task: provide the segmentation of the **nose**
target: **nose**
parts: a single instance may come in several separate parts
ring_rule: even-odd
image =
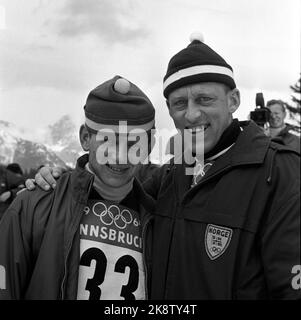
[[[127,144],[128,143],[119,141],[119,143],[117,143],[116,154],[115,152],[116,162],[118,164],[128,164],[128,151]]]
[[[190,123],[194,123],[198,121],[201,116],[201,111],[198,105],[197,105],[192,101],[188,101],[188,104],[185,115],[186,120]]]

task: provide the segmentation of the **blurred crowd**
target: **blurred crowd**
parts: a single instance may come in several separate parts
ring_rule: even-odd
[[[18,163],[11,163],[6,166],[0,165],[0,219],[13,200],[16,196],[18,191],[25,187],[25,180],[27,177],[23,172],[23,171]]]

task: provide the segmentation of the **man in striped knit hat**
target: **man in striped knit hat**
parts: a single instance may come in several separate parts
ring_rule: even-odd
[[[232,117],[240,104],[240,95],[235,82],[232,68],[221,56],[205,43],[200,35],[196,34],[192,36],[190,44],[171,58],[163,83],[165,97],[170,115],[182,136],[187,130],[193,138],[192,143],[187,146],[195,155],[195,160],[192,166],[193,176],[186,174],[190,164],[171,164],[168,169],[162,168],[160,173],[144,187],[157,201],[153,228],[152,299],[301,299],[300,282],[300,178],[299,174],[300,158],[298,153],[271,141],[253,121],[245,125]]]

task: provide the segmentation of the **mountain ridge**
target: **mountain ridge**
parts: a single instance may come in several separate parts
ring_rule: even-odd
[[[27,130],[7,121],[0,120],[0,163],[6,165],[9,163],[15,162],[19,163],[23,170],[36,169],[42,165],[71,167],[75,166],[76,160],[82,152],[78,139],[76,126],[68,115],[63,115],[58,121],[42,130],[42,134],[39,134],[39,142],[31,140],[33,133]]]

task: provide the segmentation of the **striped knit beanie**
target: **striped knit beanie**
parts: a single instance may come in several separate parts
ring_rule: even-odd
[[[163,83],[163,93],[166,99],[172,91],[181,87],[192,84],[202,82],[216,82],[226,84],[230,89],[234,89],[236,85],[234,80],[232,67],[218,54],[212,49],[204,43],[203,36],[198,33],[193,33],[190,38],[191,43],[185,48],[172,57],[168,65],[167,71]]]

